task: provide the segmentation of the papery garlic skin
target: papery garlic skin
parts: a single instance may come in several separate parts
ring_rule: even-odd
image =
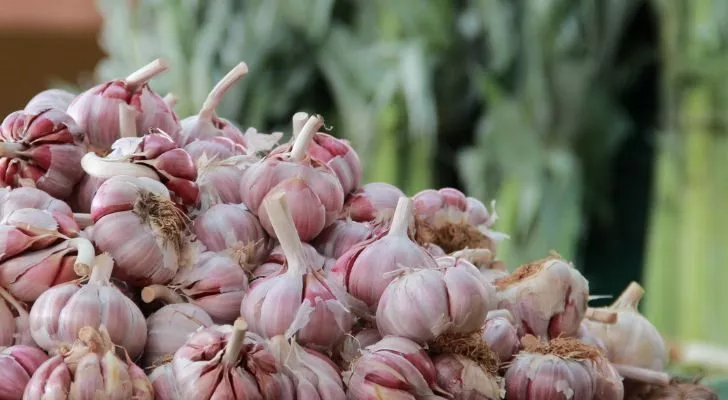
[[[110,339],[116,344],[125,348],[131,358],[135,358],[141,354],[144,348],[147,336],[147,328],[143,314],[134,302],[126,296],[109,281],[114,261],[107,255],[100,255],[93,267],[88,283],[71,282],[52,287],[43,293],[32,306],[30,313],[30,332],[37,345],[49,352],[56,351],[60,346],[72,344],[81,330],[85,327],[97,328],[103,325],[108,329]]]
[[[520,342],[517,329],[514,325],[510,313],[506,310],[496,310],[491,312],[487,315],[483,330],[483,339],[488,346],[498,357],[501,362],[505,362],[511,359],[519,350],[520,346]]]
[[[172,366],[181,396],[180,400],[193,400],[211,398],[243,398],[273,400],[295,399],[289,378],[282,373],[274,358],[263,343],[257,341],[245,334],[243,322],[241,327],[226,325],[213,326],[197,332],[190,337],[185,345],[176,352],[172,362]]]
[[[134,399],[145,400],[152,400],[154,396],[153,388],[143,371],[129,360],[123,361],[116,355],[114,346],[105,330],[97,331],[90,327],[84,327],[78,334],[79,339],[71,346],[60,349],[60,353],[44,362],[33,374],[24,392],[24,399],[68,399],[93,400],[98,398],[120,400]]]
[[[34,113],[53,108],[65,111],[73,100],[78,95],[61,89],[48,89],[38,93],[32,97],[24,107],[24,111]]]
[[[73,211],[66,203],[53,197],[44,191],[30,187],[21,187],[13,189],[5,188],[0,188],[0,219],[4,219],[15,211],[27,208],[32,208],[45,211],[51,214],[58,224],[58,230],[65,235],[70,236],[76,236],[80,228],[74,219]]]
[[[521,267],[508,276],[495,281],[499,300],[498,308],[509,310],[516,322],[520,336],[530,334],[544,338],[554,338],[560,336],[575,336],[587,307],[588,293],[588,282],[572,265],[557,257],[550,257]]]
[[[377,326],[383,335],[394,335],[408,338],[421,343],[433,340],[445,332],[458,333],[474,332],[482,327],[488,311],[495,308],[497,303],[494,287],[480,279],[479,272],[472,264],[452,258],[451,260],[442,260],[441,269],[424,269],[407,272],[392,281],[384,291],[380,299],[376,313]],[[442,266],[448,261],[452,262],[447,266]]]
[[[84,132],[68,114],[58,109],[47,109],[35,112],[19,111],[9,114],[0,125],[0,186],[20,187],[22,178],[32,181],[38,189],[42,190],[59,199],[66,198],[84,174],[80,166],[80,159],[85,153]]]
[[[259,160],[254,156],[236,156],[224,159],[219,159],[209,158],[204,155],[197,159],[198,178],[196,183],[200,193],[197,208],[194,212],[204,212],[216,204],[224,203],[229,204],[240,204],[242,201],[241,191],[239,185],[241,176],[247,169],[251,165]]]
[[[36,369],[49,358],[43,351],[35,347],[24,345],[17,345],[0,349],[0,399],[21,399],[26,386]]]
[[[340,367],[345,369],[349,367],[350,363],[361,355],[363,349],[378,342],[383,338],[377,328],[365,328],[358,332],[346,336],[336,349],[338,352],[338,360]]]
[[[578,361],[568,360],[552,355],[535,354],[522,352],[518,355],[506,372],[505,377],[506,398],[510,400],[537,400],[594,399],[596,386],[592,373],[588,366]]]
[[[144,353],[143,366],[149,367],[157,364],[167,357],[171,358],[176,351],[185,344],[189,336],[200,329],[214,325],[212,319],[203,309],[196,305],[188,303],[168,304],[147,317],[146,324],[148,333]]]
[[[321,232],[321,233],[313,242],[318,252],[327,257],[337,259],[357,244],[362,242],[369,238],[373,233],[373,229],[366,224],[348,220],[338,220]]]
[[[207,140],[197,140],[193,141],[184,147],[184,150],[190,155],[193,160],[197,160],[204,155],[204,156],[210,159],[225,159],[230,157],[243,155],[247,154],[246,149],[241,145],[225,137],[217,137]]]
[[[269,238],[255,215],[242,204],[216,204],[200,214],[193,222],[192,229],[198,240],[204,244],[208,250],[217,252],[226,251],[235,258],[240,261],[241,265],[248,266],[260,263],[266,254],[269,246]]]
[[[346,398],[340,371],[327,356],[314,350],[302,347],[295,341],[289,342],[284,336],[277,336],[269,340],[269,349],[293,383],[298,399],[342,400]]]
[[[287,259],[281,246],[278,245],[273,248],[264,261],[253,270],[253,278],[263,278],[283,273],[286,269]],[[301,243],[305,257],[309,260],[310,264],[314,270],[326,272],[331,261],[322,255],[312,246],[306,243]]]
[[[393,336],[389,336],[363,350],[362,356],[355,360],[343,376],[348,398],[354,400],[385,399],[445,399],[445,392],[437,386],[437,374],[434,364],[425,351],[416,343],[408,339]]]
[[[178,400],[182,398],[182,396],[179,390],[176,379],[174,375],[173,366],[171,362],[156,367],[148,377],[153,387],[155,400]]]
[[[348,196],[344,208],[345,214],[353,220],[358,222],[379,221],[387,221],[393,216],[399,197],[407,197],[400,189],[388,183],[382,182],[374,182],[363,185],[362,188]]]
[[[496,375],[490,373],[484,368],[471,359],[458,355],[443,354],[434,357],[433,360],[437,375],[437,382],[439,386],[451,395],[453,399],[460,400],[499,400],[503,398],[505,390],[502,387],[501,379]]]
[[[9,293],[0,287],[0,347],[19,345],[35,346],[30,330],[29,314],[26,310],[24,305],[18,301]]]

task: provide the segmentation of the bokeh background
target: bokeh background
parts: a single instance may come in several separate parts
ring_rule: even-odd
[[[728,365],[728,315],[728,233],[728,78],[728,2],[721,0],[231,0],[0,0],[0,111],[3,115],[22,107],[33,94],[51,85],[81,90],[99,81],[124,76],[158,56],[166,58],[173,68],[152,82],[153,89],[178,96],[177,112],[183,117],[195,113],[213,84],[240,60],[247,62],[252,72],[225,97],[220,114],[244,126],[287,132],[291,115],[297,111],[321,112],[336,135],[350,139],[363,159],[367,181],[390,181],[411,194],[428,187],[455,186],[484,201],[495,200],[499,218],[496,228],[511,235],[498,253],[511,268],[554,250],[573,260],[589,280],[593,294],[615,295],[634,279],[643,283],[648,291],[642,309],[671,343],[708,345],[708,352]],[[676,360],[686,372],[720,376],[719,367],[683,359],[675,352]]]

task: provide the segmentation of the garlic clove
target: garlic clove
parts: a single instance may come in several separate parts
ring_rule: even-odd
[[[488,313],[483,329],[482,338],[488,346],[498,357],[501,362],[509,361],[519,350],[520,346],[520,342],[517,329],[514,325],[512,315],[506,310],[495,310]]]
[[[76,94],[60,89],[47,89],[38,93],[31,98],[25,106],[24,111],[30,112],[32,113],[54,108],[65,111],[72,101]]]
[[[397,204],[399,198],[407,196],[400,189],[390,184],[382,182],[367,183],[360,189],[347,197],[345,208],[345,214],[353,220],[358,222],[375,221],[385,221],[391,219]]]
[[[432,358],[437,372],[437,381],[438,385],[451,395],[453,399],[471,399],[494,400],[502,399],[505,393],[501,379],[496,375],[489,372],[484,368],[468,358],[458,355],[443,354]]]
[[[168,357],[172,356],[176,350],[183,346],[190,335],[202,328],[214,325],[212,319],[203,309],[196,305],[188,303],[181,303],[177,304],[169,304],[152,313],[146,320],[148,334],[144,352],[143,366],[148,367],[156,365]]]
[[[24,390],[33,374],[48,357],[43,351],[34,347],[23,345],[16,345],[9,347],[0,349],[0,370],[3,374],[0,378],[0,391],[6,399],[18,399],[22,398]]]

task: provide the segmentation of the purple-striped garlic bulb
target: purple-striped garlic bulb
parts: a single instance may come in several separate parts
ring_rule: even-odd
[[[80,161],[86,150],[84,143],[84,132],[68,114],[58,109],[48,109],[35,112],[17,111],[8,115],[0,126],[0,185],[15,187],[32,185],[59,199],[66,198],[72,191],[74,185],[85,175],[80,167]]]
[[[213,322],[208,313],[198,306],[190,303],[180,303],[176,304],[169,304],[152,313],[146,320],[148,334],[144,352],[143,365],[147,367],[159,365],[166,361],[170,360],[176,351],[185,344],[189,336],[201,329],[212,326]]]
[[[32,97],[24,107],[24,111],[34,113],[50,109],[56,109],[66,111],[70,104],[77,95],[62,89],[48,89],[38,93]]]
[[[43,351],[35,347],[24,345],[17,345],[9,347],[0,348],[0,371],[2,371],[0,378],[0,399],[9,400],[22,399],[25,388],[33,374],[48,357]]]
[[[438,190],[430,189],[419,192],[413,197],[416,217],[416,238],[419,243],[435,243],[449,253],[467,248],[486,248],[494,252],[496,242],[508,237],[501,233],[495,232],[490,229],[497,219],[496,213],[490,214],[485,206],[479,201],[473,198],[469,198],[457,189],[449,188],[443,188]]]
[[[511,275],[495,280],[499,301],[498,308],[508,310],[514,317],[520,336],[528,334],[543,338],[555,338],[561,336],[575,336],[586,311],[588,298],[588,282],[573,265],[567,262],[557,255],[552,256],[526,264],[518,268]]]
[[[179,120],[174,112],[157,93],[152,90],[147,82],[152,78],[168,68],[165,61],[157,59],[129,75],[124,79],[118,79],[100,84],[78,95],[68,107],[67,112],[79,125],[85,133],[90,150],[104,154],[116,140],[123,136],[120,130],[119,105],[128,105],[134,108],[135,114],[134,119],[136,131],[145,134],[151,129],[155,128],[174,135],[179,128]]]
[[[612,363],[629,365],[663,372],[667,364],[668,356],[665,343],[659,332],[637,309],[640,300],[644,294],[644,289],[636,282],[632,282],[614,302],[611,306],[605,308],[589,309],[583,324],[590,334],[604,343],[607,356]],[[614,321],[606,321],[602,318],[597,318],[599,314],[605,312],[616,314]]]
[[[283,249],[279,244],[271,250],[271,251],[263,262],[252,270],[252,278],[264,278],[279,274],[286,271],[287,259]],[[326,272],[329,270],[329,265],[330,259],[323,256],[312,246],[306,243],[301,243],[304,254],[307,258],[311,266],[314,270]]]
[[[454,399],[461,400],[499,400],[504,398],[503,380],[497,375],[498,367],[497,361],[487,367],[469,358],[455,354],[440,354],[432,358],[436,370],[437,384]]]
[[[197,238],[208,250],[216,252],[225,252],[238,262],[245,270],[250,270],[263,261],[269,249],[269,238],[256,216],[243,204],[216,204],[197,216],[193,222],[192,229]]]
[[[198,114],[185,118],[181,122],[181,128],[174,137],[179,146],[185,147],[196,141],[204,141],[213,139],[219,137],[224,137],[231,140],[235,143],[245,147],[245,143],[243,133],[231,122],[216,115],[216,109],[221,102],[226,92],[243,77],[248,73],[248,67],[246,63],[242,62],[238,64],[221,79],[209,93]]]
[[[253,164],[259,160],[255,156],[250,155],[240,156],[235,156],[221,160],[208,158],[204,153],[197,161],[198,177],[196,183],[199,189],[199,199],[197,209],[191,213],[199,213],[204,212],[216,204],[238,204],[242,203],[240,184],[241,175]]]
[[[65,235],[70,236],[77,236],[79,227],[74,218],[73,212],[67,203],[57,199],[45,192],[36,188],[28,187],[20,187],[15,189],[5,188],[0,188],[0,219],[4,218],[11,213],[17,210],[25,208],[33,208],[49,212],[58,223],[59,231]]]
[[[296,139],[291,151],[272,154],[247,169],[243,175],[240,185],[242,200],[254,214],[258,216],[262,225],[271,236],[275,237],[269,214],[265,208],[265,199],[284,193],[289,199],[289,211],[293,219],[298,235],[302,241],[310,241],[320,234],[322,230],[335,221],[341,214],[344,198],[343,190],[337,177],[329,167],[307,156],[305,151],[316,131],[324,122],[318,115],[310,118]]]
[[[412,217],[412,200],[406,197],[400,197],[390,228],[385,235],[377,235],[373,238],[355,246],[339,258],[331,273],[344,284],[350,294],[357,299],[363,301],[372,313],[376,310],[381,296],[391,281],[396,278],[396,273],[404,268],[437,269],[437,264],[432,256],[426,250],[410,239],[408,232],[409,221]]]
[[[23,345],[34,346],[35,344],[30,333],[30,328],[29,315],[24,304],[21,303],[0,286],[0,347],[19,345]]]
[[[237,319],[234,325],[217,325],[195,332],[175,354],[172,361],[173,371],[173,379],[181,396],[178,400],[191,400],[215,398],[226,399],[242,398],[247,399],[282,400],[295,399],[291,381],[283,372],[264,342],[247,334],[247,325],[243,319]]]
[[[391,220],[399,198],[407,196],[400,189],[388,183],[382,182],[375,182],[365,184],[358,190],[348,196],[344,208],[346,215],[353,220],[359,222],[373,222],[377,223]]]
[[[370,238],[373,234],[373,230],[368,224],[347,220],[338,220],[321,232],[321,233],[313,242],[318,252],[326,257],[337,259],[356,245]]]
[[[573,338],[562,337],[543,342],[531,335],[527,335],[522,340],[524,348],[514,359],[508,368],[505,375],[506,398],[516,400],[582,399],[589,400],[620,400],[624,398],[624,390],[621,378],[602,353],[597,349]]]
[[[85,172],[92,177],[106,179],[120,175],[143,177],[161,181],[170,191],[180,203],[187,205],[194,205],[198,201],[199,191],[195,182],[197,178],[197,169],[193,160],[187,152],[177,146],[169,135],[159,129],[153,129],[141,137],[137,137],[133,124],[133,111],[127,106],[122,105],[119,116],[124,126],[122,130],[124,136],[113,143],[111,153],[102,158],[92,152],[84,154],[81,164]],[[123,123],[126,118],[127,122]]]
[[[480,330],[484,324],[487,313],[496,308],[497,300],[494,286],[481,279],[478,269],[467,261],[453,257],[442,257],[437,259],[438,269],[420,269],[412,266],[398,274],[384,290],[378,304],[376,315],[377,327],[383,335],[392,335],[404,337],[424,344],[446,333],[465,334]]]
[[[142,369],[134,364],[128,357],[123,359],[116,355],[115,345],[105,327],[101,326],[98,330],[86,325],[78,333],[78,339],[70,345],[62,346],[58,353],[43,363],[32,376],[25,390],[23,399],[93,399],[100,398],[114,400],[124,400],[128,399],[149,400],[154,399],[154,392],[151,384]]]
[[[340,371],[329,357],[322,353],[299,345],[296,341],[287,339],[283,336],[275,336],[268,341],[269,350],[281,367],[283,372],[291,379],[297,399],[344,400],[346,396]]]
[[[108,254],[100,254],[94,261],[88,281],[84,284],[78,281],[57,285],[43,292],[33,305],[30,312],[30,330],[35,343],[46,351],[55,352],[59,348],[72,343],[84,327],[98,328],[103,325],[115,344],[123,347],[133,359],[139,356],[144,349],[147,336],[147,329],[144,317],[137,305],[110,282],[114,261]]]
[[[376,343],[382,339],[382,336],[377,328],[364,328],[358,331],[353,331],[345,337],[336,349],[335,358],[342,369],[348,369],[349,365],[362,354],[362,350],[367,347]]]
[[[344,372],[343,376],[348,398],[353,399],[375,399],[379,398],[394,399],[447,399],[447,394],[437,384],[437,372],[433,362],[422,347],[409,339],[393,336],[389,336],[376,343],[367,347],[362,351],[362,355],[354,361],[348,370]]]
[[[4,216],[0,223],[0,284],[19,300],[32,303],[44,292],[53,286],[74,280],[79,277],[73,268],[85,268],[93,262],[95,255],[95,249],[90,241],[81,237],[69,238],[65,232],[60,232],[58,222],[50,212],[31,208],[17,209]]]
[[[344,289],[335,282],[328,279],[311,262],[304,252],[288,207],[291,201],[287,201],[284,194],[266,198],[265,205],[287,261],[285,271],[265,279],[260,279],[253,282],[249,291],[243,299],[240,310],[253,332],[268,338],[279,335],[294,336],[300,344],[319,349],[329,349],[339,342],[352,327],[353,317],[349,310],[348,301]]]
[[[306,150],[306,153],[308,157],[328,166],[334,171],[342,186],[345,196],[360,188],[362,177],[362,167],[358,156],[347,140],[336,138],[326,133],[316,132]],[[295,139],[302,130],[309,115],[300,111],[293,116],[293,139]],[[273,150],[273,154],[290,151],[292,145],[290,143]]]
[[[488,346],[498,357],[501,362],[507,362],[520,350],[520,339],[512,316],[508,310],[493,310],[488,313],[483,328],[482,339]]]
[[[240,305],[243,298],[248,289],[248,276],[236,261],[223,254],[208,251],[199,253],[193,266],[180,271],[167,286],[159,285],[152,285],[145,287],[142,291],[142,301],[149,303],[156,300],[171,304],[191,302],[205,310],[216,323],[232,323],[239,315]]]
[[[116,176],[109,179],[102,184],[93,200],[91,215],[95,223],[93,231],[93,240],[99,250],[110,253],[118,265],[114,272],[115,276],[139,286],[169,283],[178,271],[193,262],[189,244],[189,235],[187,231],[187,217],[180,211],[172,200],[166,187],[159,182],[150,179],[125,176]]]

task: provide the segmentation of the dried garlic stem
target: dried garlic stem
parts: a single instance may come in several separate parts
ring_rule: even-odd
[[[177,304],[185,302],[182,296],[181,296],[176,293],[171,289],[163,285],[155,284],[146,287],[142,289],[141,295],[142,299],[145,303],[150,303],[155,300],[159,300],[165,303],[170,304]]]
[[[77,248],[77,253],[74,265],[74,272],[80,276],[87,276],[91,271],[91,267],[94,263],[96,258],[94,245],[90,241],[84,238],[75,238],[67,241],[68,246]]]
[[[171,93],[167,93],[163,99],[170,109],[174,108],[178,102],[178,97],[172,93],[170,92]]]
[[[620,295],[614,302],[610,307],[614,309],[637,308],[641,299],[645,292],[641,285],[639,283],[632,281],[628,286]]]
[[[392,220],[388,235],[393,236],[400,236],[407,237],[409,224],[410,219],[412,215],[413,203],[412,199],[408,197],[399,197],[397,205]]]
[[[116,160],[109,160],[99,157],[95,153],[91,152],[83,156],[81,160],[81,166],[86,173],[91,176],[108,179],[115,176],[122,175],[137,177],[144,177],[159,181],[159,175],[150,168],[143,165],[135,164],[130,163],[124,160],[120,161]]]
[[[299,161],[303,159],[311,141],[316,132],[323,126],[323,119],[318,115],[314,115],[309,118],[295,139],[290,155],[290,159],[293,161]]]
[[[618,314],[616,312],[605,309],[588,308],[585,313],[585,318],[586,318],[592,321],[604,323],[609,324],[613,324],[617,322],[617,318]]]
[[[294,224],[292,217],[287,207],[286,197],[284,193],[280,193],[265,199],[264,204],[271,224],[282,248],[288,263],[287,267],[289,272],[303,274],[307,272],[308,264],[303,252],[303,247]]]
[[[222,361],[227,364],[234,364],[237,362],[239,354],[243,344],[248,326],[247,322],[243,318],[239,318],[234,322],[232,335],[229,339],[225,349],[225,353],[223,356]]]
[[[95,258],[93,262],[93,267],[91,270],[89,282],[100,284],[109,284],[114,264],[114,260],[107,253],[103,253]]]
[[[246,63],[242,62],[237,65],[222,78],[209,93],[200,110],[197,116],[201,119],[211,120],[217,107],[220,103],[225,93],[239,80],[248,73],[248,67]]]
[[[94,224],[94,222],[90,214],[91,213],[74,213],[73,215],[76,222],[81,228],[82,229],[86,228]]]
[[[160,58],[155,60],[134,72],[127,76],[124,80],[129,90],[134,91],[147,82],[152,78],[168,69],[168,65],[166,61]]]
[[[6,142],[0,142],[0,157],[9,157],[11,158],[18,157],[18,153],[26,150],[26,146],[20,143]]]
[[[292,137],[295,138],[299,135],[309,117],[308,113],[302,112],[298,112],[293,115],[292,120]]]
[[[613,364],[618,373],[623,377],[629,379],[654,385],[665,386],[670,383],[670,377],[668,373],[628,365],[618,364]]]
[[[125,103],[119,103],[119,114],[120,136],[123,137],[137,137],[136,122],[136,116],[137,112],[135,108]]]

